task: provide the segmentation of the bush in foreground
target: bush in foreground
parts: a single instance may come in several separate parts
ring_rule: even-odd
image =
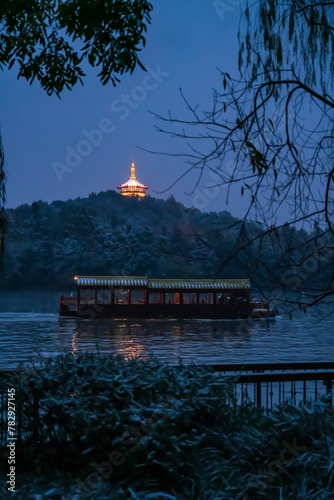
[[[127,360],[117,357],[86,354],[78,357],[67,355],[45,361],[42,367],[20,368],[9,375],[3,374],[0,379],[1,388],[14,387],[21,416],[22,442],[17,443],[17,498],[100,499],[201,499],[205,500],[234,499],[242,500],[257,499],[332,499],[334,488],[334,430],[332,408],[324,403],[315,406],[296,407],[285,405],[266,414],[251,406],[237,406],[233,400],[233,381],[215,375],[207,368],[194,365],[167,366],[155,360]],[[1,470],[7,470],[8,448],[0,452]],[[6,492],[4,475],[2,496]]]

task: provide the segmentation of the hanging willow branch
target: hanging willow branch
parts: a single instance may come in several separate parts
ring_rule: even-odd
[[[309,86],[315,86],[319,84],[324,94],[328,93],[328,85],[333,89],[334,77],[334,1],[315,2],[311,0],[257,0],[253,2],[248,2],[244,12],[238,35],[239,39],[239,68],[242,74],[254,82],[261,70],[263,78],[270,78],[274,71],[279,79],[281,68],[290,68],[294,70],[295,74]]]

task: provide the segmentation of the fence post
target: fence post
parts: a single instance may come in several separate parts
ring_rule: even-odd
[[[262,404],[262,393],[261,388],[262,390],[261,383],[262,382],[256,382],[256,404],[258,408],[261,408]]]
[[[36,440],[38,437],[39,417],[39,399],[37,394],[34,390],[33,393],[33,435]]]
[[[333,382],[332,379],[328,379],[326,382],[326,394],[330,394],[332,391],[332,386]]]
[[[332,392],[333,388],[333,381],[330,377],[326,382],[326,391],[327,397],[329,394],[328,402],[329,400],[330,404],[333,404]]]

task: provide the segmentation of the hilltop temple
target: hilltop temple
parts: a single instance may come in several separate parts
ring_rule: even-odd
[[[135,167],[135,163],[132,161],[131,168],[131,174],[129,180],[123,184],[116,187],[120,190],[120,194],[124,196],[135,197],[142,198],[146,196],[146,191],[149,187],[139,182],[136,177]]]

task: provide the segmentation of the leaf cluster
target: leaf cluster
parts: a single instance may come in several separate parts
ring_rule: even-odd
[[[23,77],[31,83],[36,79],[49,96],[54,93],[59,96],[64,88],[70,89],[85,76],[84,65],[85,60],[92,66],[99,68],[99,78],[104,85],[111,81],[114,86],[119,80],[118,76],[128,71],[133,72],[137,64],[144,69],[138,55],[145,42],[144,34],[150,21],[150,14],[153,8],[151,3],[145,0],[32,0],[28,2],[12,0],[1,3],[0,10],[0,66],[2,70],[18,65],[18,78]]]

